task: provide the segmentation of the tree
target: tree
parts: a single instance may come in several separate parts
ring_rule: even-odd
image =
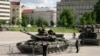
[[[60,22],[59,23],[61,23],[60,25],[63,25],[64,27],[72,27],[75,21],[75,20],[74,18],[76,17],[73,15],[74,14],[72,11],[72,10],[69,9],[64,9],[61,14],[60,16],[60,20],[59,21],[62,21],[62,23]],[[64,23],[63,22],[64,22]],[[64,24],[64,25],[63,24]]]
[[[55,24],[53,20],[51,20],[50,23],[51,26],[55,26],[53,25]]]
[[[82,25],[86,25],[86,22],[85,17],[82,17],[80,20],[80,24]]]
[[[30,23],[33,27],[35,24],[35,20],[33,19],[31,19]]]
[[[20,25],[21,23],[21,19],[17,19],[17,25]]]
[[[22,14],[22,24],[20,24],[24,27],[26,27],[29,23],[29,18],[24,14]]]
[[[5,24],[5,21],[4,20],[0,20],[0,26],[3,24]]]
[[[93,23],[92,20],[93,22],[91,14],[89,14],[87,20],[88,18],[87,24],[93,24]]]
[[[95,24],[96,22],[95,17],[95,13],[91,12],[92,13],[85,12],[81,19],[80,20],[80,24],[83,25]]]
[[[96,13],[95,12],[91,12],[91,16],[93,21],[91,22],[94,24],[96,24]]]
[[[48,22],[46,20],[42,20],[44,19],[39,17],[36,21],[36,25],[40,27],[44,26],[48,26]]]
[[[11,17],[13,18],[11,19],[10,24],[15,25],[16,24],[16,20],[15,17]]]
[[[42,27],[43,23],[42,24],[42,20],[43,19],[39,18],[36,20],[36,24],[38,27]]]
[[[67,25],[67,21],[66,16],[63,16],[61,20],[59,21],[59,25],[62,27],[66,27]]]
[[[94,7],[94,11],[92,12],[95,12],[96,16],[96,23],[100,24],[100,0],[98,0],[98,1]]]
[[[45,20],[43,20],[43,24],[44,26],[48,26],[48,22]]]

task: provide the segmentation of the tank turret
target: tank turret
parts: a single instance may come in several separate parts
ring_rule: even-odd
[[[97,35],[94,31],[94,28],[92,26],[88,25],[86,26],[88,27],[83,27],[86,29],[81,31],[83,32],[80,32],[79,39],[81,39],[81,44],[84,45],[98,45]]]

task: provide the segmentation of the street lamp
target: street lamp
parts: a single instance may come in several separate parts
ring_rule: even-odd
[[[31,23],[32,17],[33,9],[30,14],[29,23],[27,26],[27,27],[31,27]]]

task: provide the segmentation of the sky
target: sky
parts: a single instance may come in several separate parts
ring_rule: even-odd
[[[61,0],[21,0],[21,1],[21,2],[25,7],[26,8],[30,8],[43,7],[56,7],[56,3],[60,1]],[[10,0],[11,1],[20,1],[20,0]]]

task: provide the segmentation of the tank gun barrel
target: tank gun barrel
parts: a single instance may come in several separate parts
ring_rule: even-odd
[[[21,32],[31,36],[33,37],[40,38],[48,38],[50,36],[42,36],[34,35],[26,31],[21,31]]]
[[[34,35],[26,31],[19,31],[21,32],[31,36],[35,36]]]
[[[31,36],[31,39],[37,41],[54,41],[55,39],[56,38],[52,38],[51,36],[46,36],[40,35],[42,36],[34,35],[26,31],[21,31],[21,32]]]
[[[37,41],[52,41],[59,40],[63,41],[65,39],[63,38],[56,37],[58,36],[63,37],[63,35],[59,34],[56,36],[52,36],[46,35],[48,36],[40,35],[34,35],[26,31],[21,31],[21,32],[31,36],[31,39]]]

